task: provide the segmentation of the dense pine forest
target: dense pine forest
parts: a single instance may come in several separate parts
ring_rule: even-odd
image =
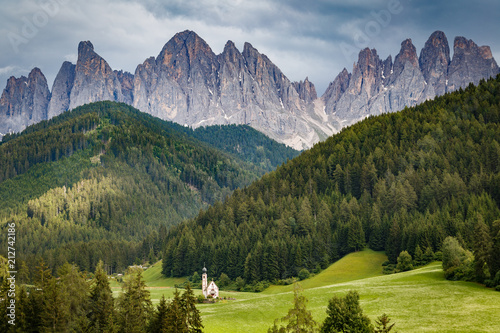
[[[296,156],[298,152],[279,144],[244,126],[219,126],[197,131],[169,122],[162,121],[123,104],[108,102],[100,102],[83,106],[52,119],[30,127],[20,134],[6,135],[0,146],[0,218],[3,232],[9,223],[16,223],[17,257],[24,282],[32,279],[37,263],[42,256],[54,274],[65,262],[75,263],[81,270],[93,271],[99,259],[104,260],[108,272],[122,271],[130,264],[149,259],[154,260],[161,252],[157,241],[164,238],[169,227],[179,223],[186,218],[194,217],[201,209],[223,199],[237,188],[248,185],[266,172]],[[224,151],[228,146],[222,140],[241,140],[238,151]],[[0,241],[0,254],[6,256],[6,240],[5,236]],[[199,141],[208,136],[212,138],[210,142]]]
[[[476,86],[471,85],[466,89],[451,93],[400,112],[371,117],[345,129],[268,174],[247,188],[237,190],[224,202],[217,202],[195,218],[168,230],[160,246],[164,247],[163,274],[167,276],[190,276],[204,264],[216,277],[223,273],[232,279],[242,278],[248,283],[263,281],[277,282],[299,274],[303,270],[318,271],[348,253],[368,247],[375,250],[386,250],[390,263],[395,264],[401,252],[406,251],[412,256],[433,258],[433,254],[442,250],[444,240],[451,235],[462,250],[457,252],[462,259],[467,252],[476,258],[476,274],[479,280],[499,278],[500,236],[500,80],[500,76]]]

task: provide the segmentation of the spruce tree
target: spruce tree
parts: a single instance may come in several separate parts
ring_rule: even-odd
[[[87,315],[89,311],[89,285],[82,272],[80,272],[77,266],[66,263],[57,271],[60,278],[58,282],[61,288],[61,292],[64,302],[64,306],[67,313],[67,332],[78,332],[87,331],[89,326]]]
[[[114,307],[114,300],[106,274],[103,268],[103,262],[100,260],[96,268],[90,291],[90,303],[88,316],[90,323],[89,331],[93,332],[113,332],[115,323],[116,315]]]
[[[181,299],[181,307],[184,318],[185,328],[186,326],[186,332],[193,333],[202,333],[203,326],[199,310],[196,307],[197,298],[194,295],[193,291],[188,283],[184,292]]]
[[[168,332],[168,326],[167,319],[169,307],[163,294],[159,303],[155,310],[148,327],[148,332],[153,333],[164,333]]]
[[[174,296],[172,300],[168,305],[166,320],[166,328],[165,332],[172,333],[181,333],[187,332],[185,324],[181,297],[179,291],[176,289],[174,293]]]
[[[145,282],[142,276],[142,269],[138,269],[134,268],[129,270],[129,276],[122,288],[122,293],[118,300],[118,314],[119,328],[120,332],[133,333],[137,333],[144,332],[148,325],[148,321],[152,310],[152,304],[150,298],[149,291],[145,289]]]
[[[480,282],[484,282],[484,280],[490,278],[490,273],[488,265],[492,249],[492,243],[490,234],[488,226],[484,222],[480,214],[478,214],[478,219],[476,223],[474,234],[474,268],[476,279]]]
[[[307,310],[307,303],[308,301],[306,297],[302,295],[302,289],[299,283],[294,283],[294,294],[293,307],[289,310],[287,315],[283,317],[279,320],[277,319],[272,327],[268,329],[268,333],[285,333],[289,332],[300,333],[318,332],[317,324],[312,317],[311,311]],[[284,326],[278,326],[279,321],[287,324]]]

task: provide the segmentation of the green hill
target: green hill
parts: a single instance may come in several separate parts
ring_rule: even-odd
[[[493,222],[500,218],[500,77],[435,99],[400,112],[371,117],[350,127],[322,142],[242,190],[237,190],[223,203],[216,203],[188,222],[173,228],[164,240],[163,273],[168,276],[189,276],[205,263],[215,277],[225,272],[232,280],[240,277],[251,283],[266,280],[271,282],[298,275],[301,270],[319,271],[346,254],[362,249],[367,245],[374,251],[385,250],[391,263],[395,263],[400,252],[404,250],[415,256],[417,245],[422,251],[437,252],[446,236],[456,236],[464,247],[474,250],[482,240],[473,234],[477,221],[484,221],[488,230],[480,236],[496,240],[486,259],[489,273],[493,278],[500,267],[494,259],[500,257],[499,237],[492,231]]]
[[[66,261],[74,262],[83,270],[93,271],[98,260],[103,259],[111,271],[118,271],[137,260],[160,255],[159,239],[164,238],[169,227],[193,216],[208,205],[224,198],[237,188],[246,186],[266,172],[294,156],[297,152],[245,128],[219,126],[208,130],[212,138],[220,138],[218,145],[198,140],[193,130],[149,116],[124,104],[101,102],[83,106],[28,128],[20,134],[6,135],[0,146],[0,220],[4,230],[7,222],[16,222],[18,260],[26,261],[33,271],[40,257],[44,258],[53,270]],[[241,140],[241,155],[223,147],[222,141],[234,134]],[[5,238],[0,242],[1,254],[6,255]]]
[[[329,299],[335,295],[344,295],[350,290],[356,290],[361,295],[360,303],[364,313],[373,321],[383,313],[387,313],[396,325],[394,329],[399,332],[498,332],[500,328],[497,315],[500,310],[500,293],[469,282],[454,282],[445,280],[440,263],[435,263],[413,271],[344,282],[327,286],[305,289],[303,294],[308,298],[307,308],[312,311],[315,321],[322,322],[326,316],[326,308]],[[213,305],[200,305],[205,332],[210,333],[265,332],[273,323],[274,319],[283,317],[292,306],[293,291],[275,294],[222,293],[222,296],[235,298],[237,300],[221,302]],[[155,298],[159,297],[154,290],[151,290]]]

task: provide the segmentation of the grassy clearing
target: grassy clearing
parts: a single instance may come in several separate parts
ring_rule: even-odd
[[[326,307],[330,298],[334,295],[343,295],[350,290],[357,290],[361,297],[361,305],[364,311],[373,321],[383,313],[387,313],[396,324],[395,329],[400,332],[500,332],[500,293],[473,283],[445,281],[440,263],[434,263],[413,271],[390,275],[381,275],[381,263],[387,259],[382,253],[366,250],[361,252],[351,254],[343,258],[318,275],[302,282],[304,294],[309,300],[308,309],[311,310],[316,321],[322,322],[326,316]],[[222,301],[216,304],[205,304],[199,305],[206,333],[243,333],[266,332],[276,319],[284,316],[292,305],[293,295],[292,286],[273,286],[261,293],[221,292],[221,296],[236,298],[232,301]],[[162,295],[168,298],[172,296],[174,291],[173,284],[183,282],[160,277],[161,262],[144,272],[154,304],[158,302]],[[196,295],[201,294],[201,290],[195,290]],[[115,296],[120,290],[114,288]]]
[[[343,295],[349,290],[357,290],[361,297],[361,305],[365,312],[373,321],[384,312],[388,314],[396,324],[397,332],[500,332],[500,322],[497,317],[500,312],[500,293],[485,288],[473,283],[446,281],[443,275],[440,263],[434,263],[423,268],[408,272],[385,276],[380,276],[303,290],[309,301],[308,307],[317,321],[322,322],[326,316],[326,307],[329,299],[334,295]],[[236,295],[237,301],[200,306],[206,332],[264,332],[272,325],[274,319],[284,316],[290,307],[293,297],[293,293],[288,291],[281,293]]]

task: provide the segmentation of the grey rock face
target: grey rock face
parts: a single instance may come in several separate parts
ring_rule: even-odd
[[[68,110],[70,105],[70,97],[74,82],[75,78],[75,72],[76,66],[69,62],[65,61],[61,67],[54,81],[52,89],[52,96],[48,108],[48,119],[58,115]]]
[[[217,94],[216,85],[216,70],[218,65],[215,55],[207,44],[194,33],[187,31],[177,34],[166,44],[156,59],[150,58],[137,67],[134,77],[134,106],[141,110],[163,119],[172,120],[182,124],[191,125],[196,122],[204,120],[200,117],[199,111],[208,118],[213,111],[213,94]]]
[[[313,111],[312,102],[316,96],[314,87],[308,80],[302,83],[304,97],[308,96],[309,104],[301,97],[294,86],[279,69],[265,55],[261,54],[247,42],[241,54],[232,41],[228,41],[221,55],[215,55],[207,43],[192,31],[185,31],[175,35],[164,47],[156,59],[151,57],[137,67],[134,77],[134,106],[143,111],[162,118],[194,127],[218,124],[247,124],[282,142],[286,142],[299,149],[310,146],[319,139],[314,128],[305,120]],[[333,134],[330,128],[328,134]]]
[[[448,91],[456,90],[460,87],[464,88],[470,83],[477,85],[481,79],[485,78],[486,79],[492,76],[496,76],[500,72],[497,64],[493,57],[489,46],[477,46],[474,42],[463,37],[456,37],[454,41],[454,52],[452,61],[448,69]]]
[[[114,71],[121,85],[121,90],[123,97],[123,102],[127,104],[132,105],[133,101],[134,81],[134,75],[128,72],[125,72],[121,70],[119,71]]]
[[[43,120],[47,119],[47,112],[50,95],[46,79],[40,69],[34,68],[29,74],[27,78],[22,75],[20,78],[10,77],[0,99],[0,136],[10,132],[17,132],[22,131],[25,127]]]
[[[78,49],[78,60],[76,66],[74,83],[71,91],[69,109],[72,109],[78,106],[93,102],[106,100],[122,102],[124,99],[121,90],[121,85],[116,75],[106,61],[95,52],[92,43],[87,42],[80,42]]]
[[[338,75],[335,79],[329,86],[322,97],[323,100],[325,100],[325,110],[327,114],[331,114],[335,112],[337,108],[336,109],[336,104],[347,90],[350,84],[351,74],[344,68]]]
[[[450,63],[450,51],[447,39],[445,35],[442,31],[436,31],[430,36],[420,54],[419,65],[425,80],[429,84],[433,86],[435,93],[439,96],[444,94],[447,90],[447,77],[448,67]]]
[[[305,101],[307,103],[311,103],[315,100],[317,99],[317,93],[314,84],[309,81],[308,76],[304,81],[296,82],[292,82],[293,86],[298,93],[300,98],[301,99]]]

